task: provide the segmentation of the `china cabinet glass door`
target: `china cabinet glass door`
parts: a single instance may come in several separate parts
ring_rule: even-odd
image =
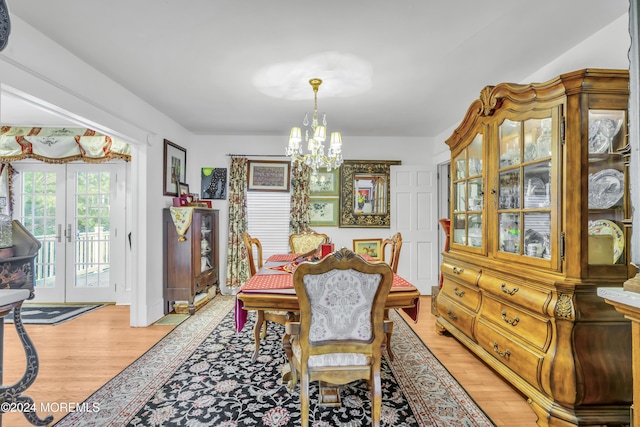
[[[484,232],[483,221],[484,196],[483,165],[483,135],[478,133],[467,147],[454,159],[453,170],[453,200],[452,243],[463,245],[473,248],[482,248]]]
[[[588,119],[588,158],[589,162],[588,189],[588,264],[595,265],[627,264],[624,254],[626,242],[623,221],[626,217],[625,212],[625,162],[624,155],[628,150],[626,138],[626,112],[622,110],[589,110]]]
[[[498,127],[498,168],[497,183],[498,253],[529,257],[548,264],[553,255],[552,222],[552,209],[553,171],[552,158],[554,143],[554,126],[551,110],[548,115],[538,118],[527,118],[520,120],[505,119]]]

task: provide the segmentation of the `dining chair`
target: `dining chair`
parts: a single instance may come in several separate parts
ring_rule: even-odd
[[[259,353],[260,341],[266,337],[267,323],[269,321],[284,325],[287,320],[288,313],[283,311],[271,311],[257,310],[256,317],[256,322],[254,328],[254,335],[255,349],[252,357],[252,361],[256,360]],[[262,254],[262,246],[259,239],[251,237],[249,233],[245,231],[243,238],[248,254],[249,268],[251,277],[255,275],[259,269],[263,267]],[[257,258],[254,258],[253,250],[256,247]]]
[[[336,386],[363,379],[368,381],[371,391],[373,426],[380,426],[382,399],[380,366],[385,333],[392,328],[392,322],[384,319],[385,303],[393,281],[393,273],[388,265],[383,263],[371,264],[348,249],[342,248],[318,262],[301,263],[293,275],[294,286],[299,302],[300,315],[298,321],[288,321],[285,325],[284,349],[290,364],[290,381],[288,385],[290,390],[294,389],[299,377],[302,427],[309,425],[309,382],[319,381],[321,404],[340,405],[340,398]]]
[[[381,248],[382,261],[387,263],[391,268],[394,273],[397,273],[400,253],[402,245],[402,237],[400,232],[396,232],[392,237],[383,240]],[[388,334],[386,342],[387,351],[391,360],[393,360],[394,356],[391,347],[391,334]],[[390,253],[388,258],[386,257],[387,247],[390,247]],[[387,309],[384,317],[388,319],[389,314]],[[387,258],[390,261],[386,261]]]
[[[329,238],[327,234],[318,233],[311,229],[309,229],[303,232],[291,234],[289,238],[289,242],[292,253],[301,254],[307,253],[317,248],[324,243],[329,243]]]
[[[388,263],[394,273],[397,273],[398,266],[401,247],[402,247],[402,237],[399,231],[390,238],[384,239],[382,243],[382,260]],[[387,262],[386,261],[386,249],[388,245],[390,248],[390,254]]]

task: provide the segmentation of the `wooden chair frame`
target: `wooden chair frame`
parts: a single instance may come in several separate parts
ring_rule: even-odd
[[[394,273],[397,273],[397,271],[399,260],[400,252],[402,245],[402,237],[399,231],[390,238],[383,240],[381,249],[382,255],[382,260],[386,262],[385,258],[386,247],[390,246],[391,249],[388,263]]]
[[[256,317],[256,322],[254,328],[254,341],[255,349],[252,357],[252,361],[256,360],[259,353],[260,341],[266,337],[266,330],[268,321],[274,322],[283,325],[285,324],[289,316],[287,312],[257,310]],[[243,235],[243,239],[248,252],[248,257],[251,276],[255,275],[259,269],[263,268],[262,251],[262,246],[260,240],[256,238],[252,238],[246,230]],[[258,255],[257,260],[257,267],[253,254],[253,246],[256,246]]]
[[[283,342],[291,369],[291,380],[288,385],[292,390],[300,376],[301,415],[303,427],[309,426],[309,382],[318,380],[322,384],[346,384],[359,379],[366,379],[371,386],[373,426],[379,426],[381,413],[382,399],[380,368],[382,356],[382,348],[386,335],[392,325],[390,321],[385,321],[385,303],[393,281],[393,273],[388,265],[383,263],[371,264],[344,247],[316,263],[303,263],[298,266],[294,274],[294,285],[299,302],[300,312],[299,321],[290,321],[285,324],[286,333]],[[312,310],[310,301],[305,288],[304,279],[305,275],[316,275],[335,270],[348,270],[351,269],[364,273],[381,275],[371,310],[371,325],[372,335],[369,340],[336,340],[311,342],[309,338]],[[366,365],[332,366],[309,366],[308,361],[310,356],[330,353],[359,353],[365,355],[370,363]],[[294,354],[291,344],[295,339],[300,346],[302,356],[298,359]]]

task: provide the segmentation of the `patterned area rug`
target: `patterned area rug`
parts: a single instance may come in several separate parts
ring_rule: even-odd
[[[55,426],[188,426],[192,427],[217,426],[295,426],[300,424],[300,409],[298,387],[290,394],[280,380],[286,361],[281,341],[283,327],[270,323],[267,336],[263,341],[257,361],[252,363],[253,331],[248,325],[240,334],[235,332],[232,310],[235,298],[218,296],[180,325],[140,358],[86,400],[83,407],[100,408],[96,411],[70,413]],[[393,348],[396,356],[394,362],[382,361],[383,400],[382,426],[487,427],[495,426],[399,315],[392,310],[391,317],[394,322]],[[370,425],[370,403],[366,382],[356,382],[341,388],[342,407],[334,408],[317,405],[317,388],[311,387],[310,418],[316,427]]]
[[[84,314],[102,307],[104,305],[84,305],[82,306],[74,305],[54,306],[48,305],[23,305],[21,311],[21,317],[24,324],[39,324],[56,325],[73,319]],[[3,319],[8,323],[13,323],[13,310]]]

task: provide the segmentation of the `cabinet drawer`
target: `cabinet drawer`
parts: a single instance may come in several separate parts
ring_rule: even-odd
[[[538,313],[545,314],[548,306],[552,298],[551,290],[539,290],[531,288],[525,285],[492,276],[484,273],[479,280],[479,287],[494,295],[498,296],[514,305],[521,306]]]
[[[202,273],[195,278],[195,283],[196,293],[205,291],[207,290],[216,283],[218,279],[217,270],[216,268],[212,268]]]
[[[466,283],[470,285],[477,285],[480,274],[479,270],[471,268],[464,266],[456,265],[452,263],[447,262],[443,262],[441,266],[441,272],[446,276],[452,277],[459,281]]]
[[[503,334],[489,325],[483,318],[478,320],[476,328],[477,341],[485,350],[491,354],[498,360],[538,389],[542,389],[540,380],[542,364],[545,356],[532,349],[521,345],[513,341]]]
[[[474,312],[478,311],[480,303],[480,293],[478,287],[470,287],[449,278],[445,276],[442,289],[440,290],[440,294],[445,294],[452,300],[468,308]]]
[[[439,294],[437,300],[437,309],[440,316],[454,325],[467,336],[473,338],[474,323],[475,319],[475,314],[470,312],[466,309],[455,302],[450,300],[446,294]]]
[[[516,335],[542,351],[546,351],[550,343],[552,336],[552,324],[550,319],[536,316],[511,305],[504,303],[493,298],[492,296],[485,294],[481,311],[481,315],[491,322],[498,326],[508,334]]]

